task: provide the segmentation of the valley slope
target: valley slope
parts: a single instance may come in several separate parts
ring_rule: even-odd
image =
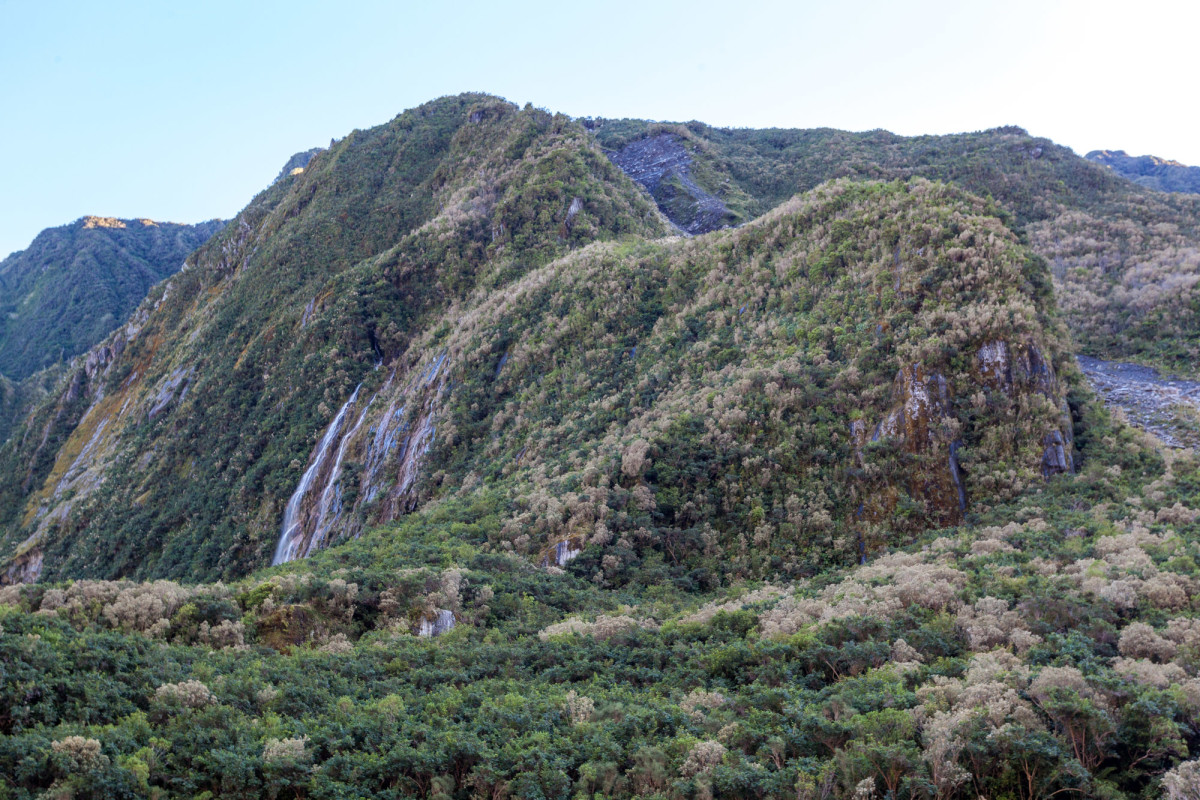
[[[1071,336],[1093,350],[1182,365],[1191,349],[1192,200],[1152,194],[1017,128],[953,137],[761,131],[570,119],[475,93],[439,99],[336,142],[268,187],[100,344],[71,362],[0,451],[0,623],[0,798],[664,798],[677,799],[1188,797],[1200,770],[1200,460],[1124,424],[1081,381]]]

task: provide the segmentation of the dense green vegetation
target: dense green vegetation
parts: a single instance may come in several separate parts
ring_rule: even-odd
[[[562,540],[612,542],[603,572],[611,579],[634,552],[658,551],[670,574],[712,586],[737,575],[809,574],[900,536],[959,518],[962,502],[992,502],[1039,480],[1046,434],[1069,431],[1055,370],[1073,375],[1064,336],[1053,315],[1046,265],[1018,245],[988,204],[941,185],[916,183],[836,183],[792,202],[741,230],[690,240],[592,245],[519,277],[499,291],[488,280],[445,314],[431,314],[407,342],[403,318],[374,337],[386,360],[398,340],[406,345],[387,370],[364,371],[370,339],[354,328],[382,329],[389,308],[413,314],[423,301],[404,272],[426,240],[347,271],[333,281],[335,298],[332,329],[358,351],[365,392],[375,392],[357,426],[361,439],[337,447],[359,469],[373,459],[369,448],[398,406],[412,406],[409,427],[419,427],[419,408],[436,405],[437,432],[412,493],[397,501],[415,506],[480,483],[501,489],[519,506],[502,545],[532,558]],[[281,511],[250,520],[213,501],[241,468],[256,430],[279,431],[299,447],[276,433],[244,474],[269,486],[249,494],[237,483],[234,502],[282,510],[314,445],[284,406],[261,418],[230,374],[207,367],[185,400],[243,422],[213,431],[207,415],[186,414],[187,403],[162,421],[116,395],[106,401],[129,414],[129,437],[156,436],[160,443],[148,468],[138,449],[114,460],[102,485],[58,502],[88,527],[44,527],[49,512],[18,533],[17,542],[41,524],[47,575],[230,578],[273,553]],[[331,370],[332,362],[311,359],[312,339],[273,342],[283,361],[250,345],[225,357],[265,367],[327,421],[353,386],[348,368],[321,397],[299,379],[305,369]],[[349,472],[339,485],[346,509],[335,534],[353,533],[396,516],[387,494],[401,469],[399,458],[390,470]],[[992,377],[982,360],[985,345],[1013,355]],[[434,360],[442,364],[440,384],[413,386]],[[954,446],[962,471],[960,500],[947,461]],[[1045,362],[1043,378],[1020,369],[1023,357]],[[74,468],[55,467],[59,487],[70,487]],[[452,263],[439,249],[442,280],[453,280]],[[212,396],[210,387],[231,384],[243,393]],[[315,317],[312,336],[323,337],[327,318]],[[406,301],[392,300],[396,285],[405,286]],[[430,225],[427,236],[443,240],[443,229]]]
[[[43,368],[69,360],[93,347],[128,318],[152,285],[175,273],[190,254],[225,224],[218,220],[192,225],[94,217],[85,217],[71,224],[42,231],[27,249],[0,260],[0,374],[18,382]]]
[[[494,492],[478,490],[298,563],[225,586],[80,582],[5,588],[1,604],[0,796],[114,797],[888,797],[1158,797],[1195,767],[1178,765],[1200,741],[1200,635],[1194,582],[1200,550],[1200,465],[1190,454],[1168,458],[1085,402],[1082,475],[1065,477],[853,570],[828,572],[812,582],[743,584],[716,594],[685,591],[662,578],[654,558],[631,564],[621,585],[601,590],[591,578],[598,545],[562,570],[536,568],[526,559],[489,551],[509,510]],[[459,621],[450,632],[429,640],[411,633],[440,608]]]
[[[577,798],[1018,799],[1192,800],[1200,778],[1200,460],[1124,425],[1084,388],[1072,358],[1071,331],[1092,351],[1182,365],[1196,346],[1191,294],[1196,208],[1187,198],[1152,196],[1020,129],[917,139],[826,131],[734,131],[622,121],[579,122],[481,94],[439,99],[339,141],[273,183],[89,355],[19,386],[0,379],[0,409],[27,407],[0,454],[0,584],[0,611],[0,798]],[[741,227],[685,238],[602,150],[667,132],[689,147],[688,180],[720,198]],[[311,489],[293,506],[309,557],[267,569],[291,495],[308,473]]]
[[[302,174],[277,181],[189,260],[189,267],[146,300],[147,321],[102,369],[74,373],[74,386],[42,409],[0,452],[0,513],[6,554],[18,552],[31,532],[47,540],[48,563],[71,561],[71,569],[90,575],[190,576],[194,579],[239,575],[270,557],[285,504],[316,441],[338,406],[381,356],[392,361],[460,299],[478,287],[495,287],[590,241],[630,234],[660,235],[666,227],[658,212],[569,120],[479,95],[463,95],[417,108],[374,130],[354,132],[314,158]],[[73,514],[45,516],[46,500]],[[584,208],[567,221],[574,197]]]
[[[22,381],[13,381],[0,374],[0,442],[6,441],[12,429],[23,416],[36,407],[54,390],[63,372],[62,366],[48,368]]]
[[[832,178],[883,179],[922,177],[950,182],[977,194],[994,198],[1035,250],[1051,262],[1060,306],[1081,351],[1103,357],[1136,360],[1187,374],[1196,374],[1200,348],[1200,197],[1165,194],[1133,184],[1104,167],[1077,156],[1069,150],[1014,126],[961,135],[901,137],[884,131],[853,133],[828,129],[717,129],[702,123],[670,124],[631,120],[593,120],[588,122],[602,146],[614,151],[642,137],[667,133],[679,137],[692,155],[691,176],[700,187],[722,199],[743,223],[796,194]]]

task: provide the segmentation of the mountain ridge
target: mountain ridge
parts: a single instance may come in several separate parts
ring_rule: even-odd
[[[1191,194],[1200,193],[1200,167],[1185,165],[1180,162],[1148,155],[1140,156],[1131,156],[1123,150],[1095,150],[1086,154],[1085,158],[1111,169],[1116,173],[1142,186],[1164,192],[1183,192]]]
[[[92,347],[127,318],[152,285],[174,273],[189,253],[202,244],[225,223],[217,219],[195,225],[157,222],[143,218],[124,220],[110,217],[84,216],[69,224],[41,231],[28,248],[16,252],[0,262],[0,373],[18,381],[45,367],[68,360]]]
[[[593,241],[637,234],[653,241],[671,229],[647,196],[608,161],[581,125],[483,96],[447,98],[406,113],[372,131],[354,133],[269,189],[189,261],[188,267],[150,299],[129,327],[89,358],[57,400],[1,453],[11,476],[6,545],[16,557],[10,577],[66,568],[83,575],[234,576],[275,553],[290,497],[309,469],[323,479],[313,497],[296,499],[297,512],[343,507],[362,523],[380,524],[442,494],[447,474],[468,484],[500,466],[461,447],[489,437],[471,412],[452,399],[474,384],[456,372],[464,367],[461,354],[444,382],[417,393],[425,412],[403,411],[397,397],[387,424],[344,401],[372,397],[390,380],[403,384],[456,332],[459,318],[482,314],[481,297],[507,297],[529,272]],[[1051,472],[1070,468],[1065,390],[1054,373],[1072,375],[1059,330],[1048,316],[1045,264],[1020,251],[994,205],[922,183],[832,188],[831,213],[852,215],[773,235],[784,251],[815,249],[787,272],[808,298],[796,313],[815,314],[800,341],[818,359],[867,359],[845,374],[865,373],[882,382],[873,389],[878,416],[860,433],[850,417],[823,420],[819,437],[834,469],[858,459],[864,470],[889,473],[875,500],[857,504],[848,494],[796,499],[826,530],[864,542],[862,528],[896,520],[897,508],[913,519],[912,530],[961,518],[970,494],[1014,491],[1051,463]],[[951,296],[973,279],[948,277],[951,262],[982,269],[1014,270],[1026,294],[990,339],[939,338],[947,353],[986,345],[998,367],[963,353],[952,369],[939,351],[916,348],[906,364],[885,353],[914,329],[907,320],[941,306],[925,287],[902,293],[912,269]],[[383,441],[407,426],[429,438],[404,439],[400,465],[375,466],[328,433],[344,420]],[[661,387],[646,395],[647,410],[668,428],[688,417],[683,394],[662,411],[652,411],[654,396],[694,382],[726,380],[701,362],[669,381],[640,356],[637,380]],[[931,218],[898,232],[886,255],[855,204],[929,203]],[[743,358],[733,320],[718,324],[726,312],[710,307],[685,326],[732,371]],[[645,287],[632,304],[650,328],[679,299],[643,276],[636,246],[610,265]],[[641,529],[688,529],[688,518],[716,515],[724,490],[714,486],[711,511],[685,511],[673,494],[650,500],[659,489],[643,486],[638,502],[660,513]],[[716,250],[739,269],[756,268],[763,225],[744,226]],[[582,478],[512,438],[501,449],[567,487]],[[865,276],[887,268],[889,288],[870,298],[843,284],[841,271],[866,259]],[[704,458],[681,432],[620,447],[681,448],[680,459]],[[420,164],[415,192],[403,181],[391,189],[397,146]],[[576,536],[549,520],[527,548],[557,547]],[[841,330],[824,309],[841,306],[856,319],[871,307],[897,308]],[[715,546],[758,507],[748,499],[710,534]],[[1018,437],[1016,447],[986,432],[989,426],[1050,426]],[[804,562],[809,546],[794,522],[779,543]],[[528,336],[528,321],[543,312],[528,307],[495,325]],[[964,415],[969,385],[988,385],[995,399]],[[372,489],[397,480],[381,516],[355,504],[373,502]],[[683,245],[649,246],[644,258],[674,264]],[[942,309],[921,324],[944,333],[959,309]],[[580,425],[600,437],[606,426],[579,406]],[[985,335],[993,311],[979,305],[972,336]],[[528,413],[549,419],[568,413],[540,400]],[[812,374],[814,384],[855,385],[856,378]],[[689,271],[660,273],[671,284],[697,286]],[[763,378],[752,378],[750,396],[770,408]],[[633,401],[620,392],[590,401],[619,408]],[[189,409],[221,414],[225,430],[217,430]],[[780,509],[789,494],[782,484],[762,504]],[[664,366],[689,353],[663,341]],[[772,299],[772,327],[793,301]],[[623,330],[627,323],[602,314],[592,324]],[[730,419],[752,412],[730,395]],[[776,425],[768,438],[792,436],[791,423]],[[518,394],[542,398],[547,390],[528,383]],[[940,243],[929,255],[905,237]],[[554,391],[564,399],[583,391],[569,383]],[[321,516],[305,536],[327,537]],[[516,497],[545,490],[513,484]],[[493,403],[485,394],[468,405],[479,410]],[[662,545],[643,535],[635,551]],[[1008,290],[989,282],[996,303]],[[784,278],[763,272],[763,288]]]

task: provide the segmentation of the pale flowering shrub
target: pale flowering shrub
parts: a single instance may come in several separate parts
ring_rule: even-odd
[[[344,633],[336,634],[318,648],[319,651],[334,654],[343,654],[353,652],[354,648],[353,644]]]
[[[1004,650],[974,656],[963,680],[935,676],[933,682],[919,688],[917,694],[920,705],[913,711],[921,730],[922,756],[939,796],[950,797],[971,775],[959,765],[958,759],[972,735],[981,730],[990,735],[1012,724],[1035,731],[1045,729],[1033,707],[1017,690],[1024,684],[1027,671],[1015,656]]]
[[[245,647],[245,624],[240,620],[223,620],[213,627],[207,622],[201,622],[197,634],[198,641],[215,649],[240,649]]]
[[[819,601],[809,598],[800,598],[793,595],[786,596],[772,608],[760,614],[759,623],[763,636],[781,636],[794,634],[802,628],[815,622],[825,609],[825,605]]]
[[[711,692],[698,688],[688,694],[680,703],[681,709],[686,712],[693,721],[698,723],[703,721],[705,712],[718,708],[726,704],[727,700],[725,696],[717,692]]]
[[[1166,629],[1162,635],[1179,646],[1194,649],[1200,649],[1200,619],[1183,617],[1169,620]]]
[[[957,615],[958,624],[973,650],[983,650],[1010,643],[1022,650],[1026,650],[1040,639],[1029,632],[1024,617],[1018,612],[1009,610],[1007,602],[996,598],[983,597],[972,606],[965,606],[960,609]]]
[[[1126,573],[1135,573],[1144,577],[1153,576],[1158,571],[1149,555],[1143,550],[1139,548],[1131,548],[1108,553],[1104,556],[1104,560],[1115,567],[1120,571]]]
[[[1043,637],[1023,629],[1016,629],[1009,632],[1008,638],[1010,643],[1018,653],[1026,653],[1033,647],[1043,642]]]
[[[681,618],[680,622],[699,623],[709,623],[719,612],[726,612],[730,613],[742,610],[750,606],[762,604],[788,596],[791,590],[769,585],[732,600],[724,601],[714,601],[706,604],[693,613]]]
[[[1177,501],[1173,506],[1166,508],[1159,509],[1156,515],[1156,521],[1162,523],[1174,525],[1187,525],[1197,520],[1200,516],[1200,510],[1189,509]]]
[[[1081,697],[1093,697],[1094,693],[1086,679],[1076,667],[1044,667],[1028,686],[1028,695],[1034,699],[1039,705],[1045,705],[1048,701],[1053,700],[1056,693],[1064,692]]]
[[[1192,582],[1176,574],[1163,572],[1145,581],[1140,590],[1142,595],[1156,608],[1176,610],[1188,605]]]
[[[1004,553],[1015,552],[1015,548],[1006,542],[1001,540],[991,539],[979,539],[974,542],[971,547],[971,554],[975,556],[983,556],[992,555],[998,553]]]
[[[771,609],[760,614],[760,627],[764,636],[789,635],[808,625],[855,617],[890,618],[913,605],[938,611],[957,607],[959,590],[966,584],[967,575],[947,565],[926,563],[924,554],[895,553],[884,556],[869,565],[859,567],[846,579],[823,589],[815,598],[803,598],[792,595],[786,596]]]
[[[308,741],[307,737],[297,737],[284,739],[270,738],[266,741],[262,757],[264,762],[268,764],[284,764],[301,762],[307,759],[308,755],[306,747]]]
[[[1149,625],[1142,623],[1132,623],[1123,630],[1119,639],[1118,648],[1122,655],[1133,658],[1143,658],[1164,661],[1169,660],[1175,656],[1177,647],[1175,643],[1161,636]]]
[[[1016,688],[1024,687],[1029,677],[1029,669],[1016,655],[1003,650],[975,654],[971,659],[964,677],[967,685],[1001,682]]]
[[[896,663],[923,663],[924,659],[918,651],[910,645],[902,638],[893,641],[890,656],[891,660]]]
[[[656,629],[657,624],[649,620],[639,620],[627,615],[601,615],[593,622],[586,622],[578,617],[571,617],[559,623],[553,624],[539,631],[539,638],[544,641],[556,636],[575,634],[590,636],[600,640],[607,640],[613,637],[639,628]]]
[[[1200,800],[1200,760],[1194,760],[1180,763],[1174,768],[1165,773],[1162,780],[1163,800]]]
[[[163,684],[155,690],[154,699],[159,703],[195,709],[202,708],[216,702],[216,698],[203,682],[196,680],[189,680],[184,682]]]
[[[1105,581],[1097,588],[1085,581],[1084,587],[1085,591],[1094,589],[1093,593],[1100,599],[1105,601],[1120,609],[1131,609],[1137,606],[1139,598],[1139,583],[1131,580],[1116,580],[1112,581]]]
[[[112,601],[104,607],[102,615],[112,627],[141,632],[154,636],[164,635],[170,628],[169,617],[192,597],[192,592],[171,581],[160,580],[147,584],[126,584]]]
[[[1028,566],[1040,575],[1046,577],[1050,577],[1058,574],[1059,568],[1057,562],[1045,559],[1041,557],[1037,557],[1032,559],[1028,562]]]
[[[1105,557],[1113,554],[1131,551],[1140,551],[1143,545],[1161,544],[1161,540],[1144,529],[1138,525],[1133,532],[1116,535],[1098,537],[1094,543],[1094,549],[1100,556]]]
[[[573,725],[580,725],[589,722],[594,714],[595,706],[593,699],[577,693],[572,689],[567,692],[565,706],[568,717]]]
[[[60,769],[68,774],[76,774],[89,771],[106,763],[108,758],[101,753],[101,743],[95,739],[74,735],[51,743],[51,748]]]
[[[23,594],[21,585],[5,585],[0,587],[0,605],[7,605],[17,607],[22,606]],[[51,592],[56,590],[47,590]]]
[[[691,748],[681,768],[681,775],[689,777],[710,772],[723,761],[727,750],[720,742],[713,740],[706,740],[698,743]]]
[[[1112,668],[1121,676],[1141,685],[1147,685],[1162,689],[1166,689],[1173,685],[1182,684],[1187,680],[1187,673],[1175,663],[1157,664],[1145,659],[1118,658],[1113,661]]]
[[[56,588],[50,588],[44,592],[39,608],[40,611],[49,612],[56,612],[68,604],[68,596],[66,591]]]
[[[355,601],[359,588],[357,584],[349,583],[339,577],[328,582],[328,597],[325,602],[326,609],[333,615],[340,617],[347,622],[351,621],[356,610]]]

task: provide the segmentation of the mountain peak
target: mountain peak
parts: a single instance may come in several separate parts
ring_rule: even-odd
[[[83,229],[106,228],[126,228],[127,226],[125,221],[117,218],[90,215],[83,217],[80,221]]]

